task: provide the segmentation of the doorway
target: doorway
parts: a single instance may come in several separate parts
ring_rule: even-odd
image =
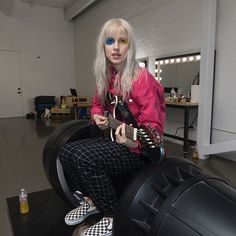
[[[0,118],[17,117],[23,116],[22,93],[21,84],[20,61],[20,52],[11,50],[0,50]]]

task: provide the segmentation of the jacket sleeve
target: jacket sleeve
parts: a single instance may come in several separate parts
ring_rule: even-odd
[[[133,87],[133,91],[132,93],[139,109],[139,112],[137,118],[138,125],[143,125],[147,126],[148,124],[155,128],[163,136],[164,123],[165,119],[166,108],[165,110],[164,90],[160,83],[146,70],[140,71],[140,75]]]
[[[92,99],[92,105],[90,113],[92,117],[95,114],[102,115],[104,114],[104,110],[99,98],[98,95],[97,90],[96,93],[94,97]]]

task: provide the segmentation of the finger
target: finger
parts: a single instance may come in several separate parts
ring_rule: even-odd
[[[104,116],[99,115],[98,118],[101,120],[107,120],[108,118]]]
[[[119,125],[116,130],[115,133],[116,136],[120,136],[122,125]]]
[[[94,117],[94,120],[97,125],[104,124],[108,123],[108,119],[105,117],[97,115],[97,116]]]
[[[121,135],[124,137],[126,137],[125,126],[124,122],[121,127]]]
[[[100,120],[100,123],[106,125],[104,124],[108,124],[108,119],[106,117],[104,120]]]

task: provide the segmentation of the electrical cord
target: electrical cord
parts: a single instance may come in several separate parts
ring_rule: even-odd
[[[198,112],[191,123],[190,122],[189,128],[193,128],[193,125],[198,116]]]
[[[175,136],[177,136],[177,133],[179,129],[183,129],[185,127],[178,127],[175,132]]]
[[[198,116],[198,112],[188,127],[188,129],[193,129],[193,125]],[[185,127],[178,127],[175,132],[175,135],[176,137],[179,129],[183,129]]]

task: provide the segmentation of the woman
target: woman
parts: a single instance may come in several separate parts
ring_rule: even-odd
[[[92,102],[91,115],[93,120],[98,127],[103,130],[108,128],[109,124],[108,118],[104,114],[105,109],[112,113],[114,105],[108,103],[106,98],[108,92],[113,96],[119,96],[122,100],[128,104],[128,107],[138,125],[151,125],[161,136],[163,133],[163,128],[165,116],[165,108],[163,92],[163,88],[147,70],[139,68],[135,58],[136,48],[132,29],[128,22],[122,19],[111,19],[104,24],[97,41],[96,56],[94,67],[96,80],[97,90]],[[86,139],[68,143],[64,147],[60,154],[60,159],[67,175],[73,178],[77,189],[79,189],[85,197],[85,203],[68,213],[65,218],[65,222],[69,225],[73,225],[83,222],[88,216],[99,212],[103,213],[104,217],[101,221],[85,230],[82,234],[84,236],[105,235],[107,236],[112,234],[112,225],[115,208],[117,204],[117,197],[111,179],[113,177],[132,173],[144,167],[150,161],[141,154],[141,148],[138,141],[133,141],[126,136],[125,127],[125,123],[117,127],[115,131],[115,142],[108,139]]]

